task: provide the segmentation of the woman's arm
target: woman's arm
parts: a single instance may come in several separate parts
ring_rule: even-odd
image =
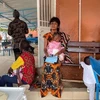
[[[48,46],[47,40],[48,39],[44,38],[44,52],[46,56],[48,56],[47,49],[47,44]]]
[[[19,56],[16,61],[12,64],[11,68],[14,70],[18,69],[20,66],[24,65],[24,63],[23,59]]]
[[[20,66],[24,65],[24,62],[22,58],[20,57],[18,57],[16,61],[12,64],[8,71],[8,74],[12,74],[13,70],[15,70],[19,68],[20,68]]]
[[[20,85],[21,87],[22,83],[20,76],[20,69],[19,67],[16,71],[17,78],[18,84],[19,87]]]
[[[57,55],[61,55],[60,54],[65,52],[65,48],[62,49],[55,54],[55,55],[59,56]]]

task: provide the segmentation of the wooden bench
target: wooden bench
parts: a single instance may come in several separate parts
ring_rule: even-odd
[[[72,64],[63,64],[61,68],[61,73],[62,71],[63,77],[64,79],[68,79],[69,81],[69,79],[74,80],[81,80],[82,78],[82,72],[83,72],[82,68],[79,68],[80,64],[79,65],[80,60],[81,62],[82,56],[80,56],[85,54],[89,56],[91,55],[95,57],[93,58],[96,58],[96,55],[99,54],[100,54],[100,42],[82,42],[74,41],[70,41],[68,44],[68,50],[69,54],[76,54],[77,52],[78,56],[78,59],[79,57],[78,62],[77,64],[76,62]],[[75,59],[76,55],[75,57],[73,56],[71,56],[72,60],[73,58],[74,57]]]

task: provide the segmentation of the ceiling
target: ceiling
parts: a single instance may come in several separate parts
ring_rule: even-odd
[[[3,28],[8,28],[9,23],[13,20],[13,10],[16,9],[20,12],[20,19],[26,22],[29,28],[36,28],[37,26],[37,2],[36,1],[38,0],[0,0],[0,27]]]

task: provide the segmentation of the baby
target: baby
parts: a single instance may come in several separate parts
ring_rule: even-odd
[[[63,49],[65,48],[61,45],[60,39],[61,41],[61,36],[59,32],[55,32],[53,35],[53,36],[52,40],[48,43],[47,52],[49,56],[54,55],[56,55]],[[59,56],[59,60],[62,61],[64,60],[64,53],[61,53],[57,56]]]

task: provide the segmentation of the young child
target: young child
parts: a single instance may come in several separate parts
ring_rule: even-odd
[[[80,62],[81,65],[83,69],[83,79],[84,83],[87,87],[88,90],[89,88],[89,100],[94,100],[95,86],[96,81],[94,75],[91,64],[90,65],[90,61],[89,56],[88,56],[84,58],[84,62]]]
[[[28,51],[30,47],[29,42],[25,40],[23,40],[20,45],[20,48],[22,52],[21,54],[17,59],[12,65],[10,69],[9,68],[8,73],[10,76],[6,75],[3,75],[0,80],[0,86],[4,86],[7,85],[8,87],[12,87],[13,85],[13,83],[17,83],[18,85],[25,84],[29,84],[29,85],[33,82],[35,74],[35,63],[34,56]],[[15,69],[21,69],[21,73],[20,71],[17,71],[17,75],[13,75],[13,70],[17,70]],[[22,74],[21,78],[19,74],[20,73]],[[12,75],[12,78],[11,76]]]
[[[58,55],[59,56],[59,60],[62,61],[64,60],[64,53],[60,53],[62,49],[63,51],[64,49],[64,48],[61,44],[60,39],[61,41],[61,37],[60,33],[56,32],[53,34],[53,39],[48,43],[47,52],[49,56],[52,55]]]

